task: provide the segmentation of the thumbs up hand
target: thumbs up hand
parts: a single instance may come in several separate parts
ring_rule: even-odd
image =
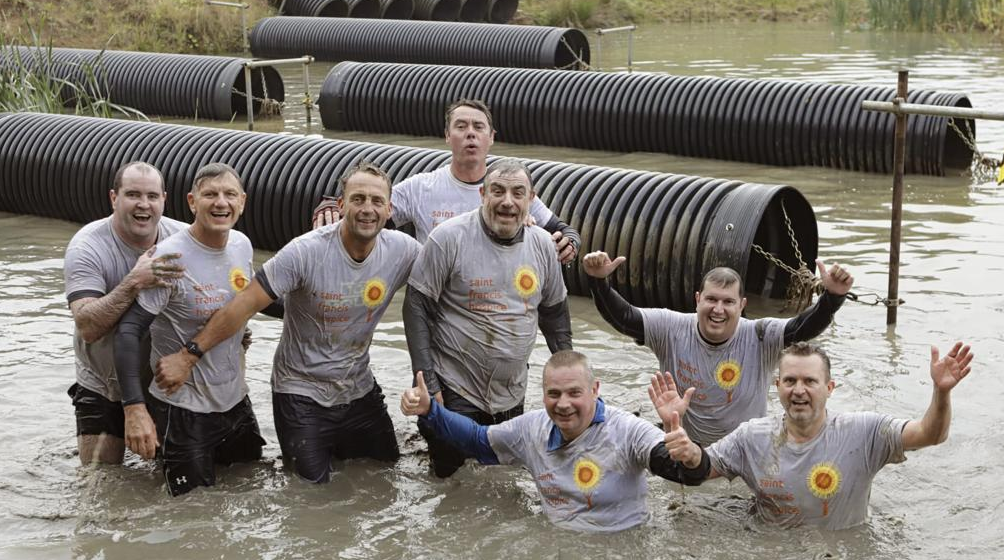
[[[424,381],[423,372],[419,371],[416,375],[416,386],[405,390],[401,399],[401,411],[406,416],[416,416],[428,414],[431,405],[429,393]]]
[[[669,416],[669,422],[666,426],[665,443],[670,458],[681,463],[688,468],[695,468],[700,465],[702,453],[701,448],[692,442],[689,438],[685,430],[681,427],[679,413],[673,410]]]
[[[853,285],[854,280],[852,275],[844,268],[840,265],[835,263],[828,269],[822,259],[817,259],[816,262],[820,280],[824,288],[833,295],[840,296],[846,295],[850,290]]]

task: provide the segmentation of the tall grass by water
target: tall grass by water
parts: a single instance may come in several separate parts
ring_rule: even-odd
[[[1004,27],[1004,1],[1000,0],[868,0],[869,21],[876,27],[886,29],[930,31],[962,31],[979,30],[999,33]]]
[[[74,62],[76,78],[71,80],[55,76],[50,70],[57,64],[68,64],[54,61],[51,44],[42,46],[33,34],[33,40],[26,43],[32,46],[26,49],[17,49],[17,44],[4,40],[0,52],[0,112],[23,112],[66,113],[98,117],[121,117],[147,119],[144,114],[134,109],[110,102],[106,95],[107,87],[101,78],[100,55],[92,64],[85,61]]]

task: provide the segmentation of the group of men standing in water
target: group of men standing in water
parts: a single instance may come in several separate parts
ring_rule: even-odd
[[[589,531],[621,530],[646,521],[647,473],[691,485],[717,476],[742,477],[754,492],[760,517],[781,524],[810,523],[834,529],[864,521],[871,479],[884,464],[903,460],[903,451],[943,442],[950,422],[950,390],[969,372],[972,352],[959,342],[943,357],[932,347],[933,402],[921,422],[868,413],[827,413],[826,400],[834,388],[828,355],[808,341],[826,329],[854,282],[844,267],[817,262],[823,292],[813,306],[792,319],[745,320],[742,277],[727,267],[707,271],[696,298],[696,313],[636,308],[621,298],[605,279],[625,260],[596,251],[581,258],[597,309],[614,328],[652,349],[664,373],[653,376],[649,392],[662,428],[604,402],[587,356],[573,350],[569,311],[560,267],[578,258],[579,235],[536,199],[530,171],[519,161],[506,158],[485,164],[494,136],[490,111],[481,101],[461,100],[446,108],[445,137],[453,155],[450,165],[394,184],[378,166],[362,161],[341,176],[334,199],[315,210],[315,229],[291,241],[255,272],[250,241],[234,228],[247,199],[238,172],[222,163],[201,167],[186,198],[195,220],[190,226],[162,216],[166,192],[160,171],[141,161],[122,165],[110,192],[112,215],[83,227],[66,248],[66,293],[76,326],[77,381],[72,389],[81,462],[121,463],[125,446],[146,459],[159,458],[172,496],[215,483],[215,465],[259,459],[263,444],[244,378],[245,324],[259,310],[284,319],[273,363],[271,405],[284,462],[309,482],[327,482],[332,459],[369,458],[393,462],[399,455],[395,431],[368,359],[374,329],[397,291],[405,286],[404,322],[415,381],[401,397],[402,413],[417,416],[435,475],[447,478],[471,457],[485,464],[521,464],[532,474],[548,517],[558,525]],[[539,329],[552,353],[543,372],[543,409],[524,413],[528,360]],[[765,419],[770,382],[776,384],[785,415]],[[415,225],[416,239],[385,226]]]

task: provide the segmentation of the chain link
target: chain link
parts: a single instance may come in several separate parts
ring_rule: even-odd
[[[973,159],[971,163],[972,174],[974,179],[982,182],[996,179],[997,170],[1002,167],[1002,162],[986,155],[981,152],[976,145],[974,135],[969,124],[969,120],[963,120],[966,130],[964,133],[957,125],[954,118],[949,117],[948,122],[949,126],[960,138],[973,153]]]
[[[783,199],[781,200],[781,208],[786,228],[798,265],[797,269],[789,265],[776,256],[768,252],[761,246],[757,244],[752,244],[753,249],[774,265],[789,273],[790,278],[786,294],[786,300],[782,311],[790,307],[799,312],[808,307],[812,299],[812,295],[822,293],[822,283],[806,265],[798,243]]]

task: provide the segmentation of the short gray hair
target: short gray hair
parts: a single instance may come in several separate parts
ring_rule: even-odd
[[[486,172],[484,181],[487,186],[489,177],[494,175],[505,176],[510,176],[519,173],[525,174],[529,182],[531,191],[534,190],[533,178],[527,166],[519,159],[509,157],[505,157],[496,160],[489,165]]]
[[[587,379],[590,384],[594,382],[595,378],[587,357],[583,354],[574,350],[560,350],[552,355],[544,365],[544,372],[561,367],[581,366],[586,375]]]
[[[216,178],[226,174],[231,174],[236,180],[243,191],[243,183],[240,176],[234,168],[227,164],[218,162],[213,162],[202,166],[197,172],[192,185],[192,192],[197,192],[200,187],[202,182]]]

